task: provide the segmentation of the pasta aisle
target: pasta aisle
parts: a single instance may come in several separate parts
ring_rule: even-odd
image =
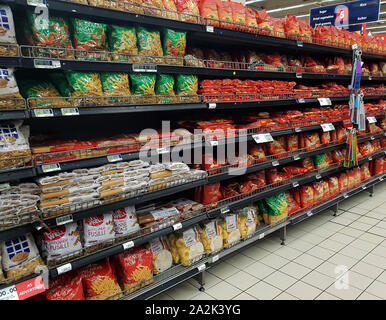
[[[277,9],[267,10],[252,3],[266,1],[176,0],[101,1],[87,0],[47,0],[39,4],[24,0],[6,0],[0,4],[0,300],[161,300],[386,299],[386,213],[384,200],[386,171],[386,87],[386,43],[383,38],[326,25],[313,27],[298,14],[276,14]],[[336,289],[336,267],[350,278],[349,290]]]

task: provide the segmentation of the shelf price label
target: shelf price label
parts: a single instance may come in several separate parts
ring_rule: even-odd
[[[51,109],[34,109],[34,113],[35,117],[53,117],[54,113],[53,115],[53,110]]]
[[[122,161],[122,156],[120,154],[117,154],[113,155],[108,155],[107,158],[108,162],[113,162]]]
[[[377,119],[373,116],[369,116],[371,117],[367,117],[367,121],[371,124],[372,123],[376,123],[377,121]]]
[[[379,177],[379,180],[382,181],[384,180],[384,177]]]
[[[69,223],[73,221],[73,217],[70,213],[69,215],[64,215],[66,216],[56,218],[56,224],[57,226]]]
[[[0,291],[0,300],[19,300],[19,295],[18,297],[17,289],[15,285],[14,285],[7,287],[1,290]]]
[[[130,249],[130,248],[134,247],[134,243],[133,241],[129,241],[122,244],[124,250]]]
[[[299,183],[297,182],[295,182],[292,184],[294,188],[298,187],[299,185]]]
[[[370,137],[371,140],[375,140],[375,137],[373,136]]]
[[[229,207],[225,207],[220,209],[221,214],[225,214],[229,212],[230,212],[230,211]]]
[[[272,164],[272,166],[278,166],[279,165],[279,161],[273,161]]]
[[[42,7],[42,6],[46,7],[46,0],[27,0],[27,4],[31,6],[37,6]]]
[[[344,196],[343,197],[346,199],[350,196],[346,193],[342,195]]]
[[[297,46],[299,47],[303,47],[303,41],[301,41],[297,40]]]
[[[256,143],[261,143],[272,142],[273,140],[273,139],[270,133],[264,133],[260,134],[256,134],[252,135],[252,136]]]
[[[247,129],[240,129],[238,133],[240,134],[238,135],[247,135],[248,131]]]
[[[319,174],[318,173],[315,177],[317,180],[322,178],[323,177]]]
[[[298,101],[296,102],[300,104],[301,103],[305,103],[305,99],[303,98],[299,98],[295,100]]]
[[[169,151],[171,150],[167,147],[160,147],[162,148],[157,148],[156,151],[158,154],[163,154],[171,152]]]
[[[319,102],[320,106],[324,106],[331,105],[331,99],[329,98],[317,98],[317,99]]]
[[[72,266],[71,263],[66,263],[68,264],[65,264],[56,268],[57,270],[58,275],[59,275],[63,274],[72,270]]]
[[[211,262],[212,263],[214,263],[218,261],[219,259],[219,255],[216,255],[212,257]]]
[[[368,76],[368,80],[372,80],[372,76]]]
[[[216,103],[209,103],[208,106],[209,109],[216,109]]]
[[[209,141],[209,142],[212,147],[214,146],[218,146],[219,142],[218,144],[218,140],[213,140]]]
[[[58,171],[62,170],[61,169],[60,164],[58,163],[54,163],[52,164],[43,164],[41,167],[42,171],[45,173],[53,172]]]
[[[373,159],[372,156],[368,157],[369,162],[370,161],[374,160]]]
[[[213,33],[214,31],[214,27],[212,26],[206,26],[206,32],[208,32]]]
[[[145,72],[156,73],[157,71],[157,65],[151,64],[142,64],[134,63],[133,62],[132,67],[133,72]]]
[[[300,159],[300,155],[295,155],[293,158],[295,161]]]
[[[207,268],[206,267],[205,263],[197,267],[198,271],[202,272],[203,271]]]
[[[308,211],[310,212],[307,212],[307,216],[309,217],[313,215],[312,211]]]
[[[321,129],[322,127],[323,132],[326,132],[335,130],[335,128],[333,124],[331,123],[324,123],[326,124],[321,124]]]
[[[262,233],[258,235],[258,239],[260,240],[264,238],[265,234],[263,233]]]
[[[302,73],[296,73],[296,78],[302,78]]]
[[[79,115],[79,109],[75,107],[73,108],[61,108],[61,112],[63,116],[70,116]]]
[[[59,60],[38,59],[37,59],[34,59],[34,66],[35,68],[44,69],[54,69],[61,68],[61,64]]]
[[[175,231],[181,229],[182,229],[182,223],[180,222],[173,225],[173,230]]]
[[[302,128],[300,127],[295,127],[294,131],[295,129],[295,132],[301,132],[302,130]]]
[[[362,185],[362,189],[365,190],[367,187],[368,186]]]

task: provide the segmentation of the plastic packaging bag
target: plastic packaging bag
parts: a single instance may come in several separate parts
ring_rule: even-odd
[[[17,40],[16,42],[15,27],[12,12],[9,6],[0,5],[0,12],[1,18],[0,24],[0,56],[18,56],[18,47],[16,46]],[[6,44],[5,46],[1,45],[1,44]]]
[[[49,300],[85,300],[82,283],[82,279],[80,275],[77,271],[71,271],[61,275],[55,278],[50,279],[49,288],[45,293],[46,299]]]
[[[14,74],[14,68],[0,68],[0,110],[5,109],[14,109],[26,106],[19,92],[19,90]],[[2,48],[0,43],[0,54]],[[1,26],[0,29],[1,31]]]
[[[257,208],[255,207],[249,206],[244,208],[237,211],[236,214],[238,214],[239,218],[239,222],[238,226],[240,233],[242,239],[251,237],[255,232],[256,231],[257,217]]]
[[[138,57],[137,40],[136,32],[135,27],[125,27],[112,25],[108,25],[108,42],[110,51],[112,52],[111,57],[113,61],[124,61],[136,63],[140,62],[140,58]]]
[[[265,202],[269,208],[269,212],[267,216],[263,214],[264,220],[266,224],[272,224],[277,223],[277,222],[286,218],[288,214],[288,205],[286,197],[284,192],[282,192],[277,194],[270,197],[265,198]]]
[[[303,185],[301,186],[300,187],[300,192],[301,206],[302,208],[306,208],[314,204],[314,190],[312,186],[310,185]]]
[[[101,72],[103,73],[100,73],[102,88],[104,93],[109,96],[126,96],[126,97],[131,95],[129,84],[128,74],[126,73]]]
[[[234,245],[239,242],[241,238],[241,234],[238,226],[239,224],[238,214],[230,214],[225,216],[221,219],[219,223],[222,228],[222,232],[223,244],[225,248],[228,248]]]
[[[163,53],[164,56],[171,57],[169,58],[165,58],[165,63],[173,65],[183,65],[183,58],[185,54],[186,44],[186,32],[180,32],[169,29],[164,29],[164,34],[162,43]]]
[[[179,262],[184,266],[189,266],[193,263],[199,261],[204,253],[204,248],[201,242],[199,233],[197,227],[193,227],[181,232],[177,232],[174,246],[175,246],[177,250],[179,258]]]
[[[200,225],[198,229],[201,237],[201,241],[203,245],[206,254],[209,254],[219,252],[223,247],[222,228],[219,224],[218,220],[214,220],[209,222],[203,223]]]
[[[136,29],[138,53],[147,57],[141,57],[142,61],[141,62],[145,63],[164,64],[163,52],[162,50],[160,32],[155,30],[150,30],[145,28],[141,26],[137,26]]]
[[[96,216],[83,219],[83,226],[84,244],[85,248],[93,246],[96,246],[96,250],[102,248],[107,242],[111,245],[111,242],[115,237],[114,225],[113,220],[112,213],[108,213],[102,214]]]
[[[134,233],[140,229],[135,211],[135,206],[127,206],[127,207],[119,209],[114,210],[112,215],[114,224],[114,228],[115,234],[117,238],[124,237],[133,233]]]
[[[162,236],[163,237],[153,239],[149,243],[149,248],[151,249],[153,260],[153,273],[156,274],[162,273],[171,267],[173,263],[173,260],[171,252],[169,250],[167,243],[166,238]]]

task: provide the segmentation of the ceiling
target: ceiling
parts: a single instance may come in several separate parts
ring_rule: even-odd
[[[246,0],[246,4],[247,6],[256,10],[266,9],[269,15],[273,17],[283,18],[287,13],[298,16],[298,18],[304,20],[308,22],[310,9],[318,7],[349,2],[349,0],[341,0],[337,1],[331,0],[262,0]],[[368,32],[370,32],[375,35],[376,34],[386,34],[386,0],[381,0],[381,4],[379,20],[380,21],[376,22],[368,23],[366,27]],[[275,11],[268,12],[273,9]],[[296,8],[290,8],[294,6]]]

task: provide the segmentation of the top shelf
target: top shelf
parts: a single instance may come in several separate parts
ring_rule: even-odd
[[[219,41],[223,44],[228,44],[235,45],[240,44],[256,46],[260,46],[281,47],[286,49],[313,53],[332,54],[338,54],[348,56],[352,56],[352,50],[343,48],[330,46],[271,36],[221,28],[202,24],[198,24],[152,16],[143,15],[135,13],[85,5],[67,1],[53,0],[41,0],[41,2],[46,2],[46,5],[50,11],[62,15],[92,20],[105,23],[126,25],[128,23],[133,23],[151,26],[164,27],[191,32],[190,37],[197,40],[206,42]],[[32,1],[24,0],[3,0],[0,2],[21,7],[35,7],[36,5],[29,5]],[[363,52],[362,57],[373,60],[384,60],[386,56],[374,53]],[[40,1],[33,1],[35,3]]]

